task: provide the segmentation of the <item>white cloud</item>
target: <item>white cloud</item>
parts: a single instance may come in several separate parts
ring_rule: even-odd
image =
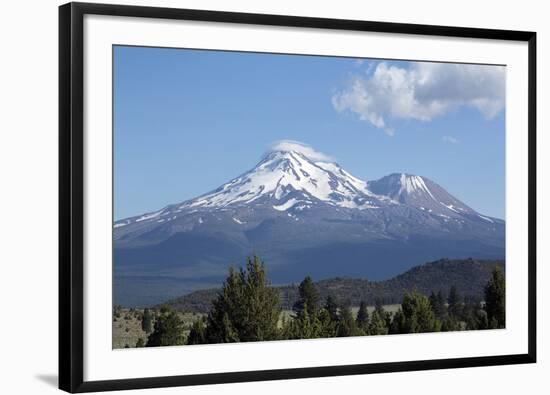
[[[317,151],[310,146],[304,143],[298,141],[292,140],[280,140],[273,143],[270,148],[270,151],[295,151],[300,153],[314,161],[325,161],[329,162],[333,161],[333,158],[321,152]]]
[[[401,67],[382,62],[376,66],[373,72],[366,76],[355,76],[345,88],[333,95],[332,100],[333,107],[339,112],[351,112],[361,120],[366,121],[390,134],[392,129],[387,126],[388,118],[412,119],[423,121],[429,121],[461,106],[468,106],[477,109],[488,119],[494,118],[505,106],[505,67],[495,66],[415,62],[408,68]]]
[[[459,142],[460,141],[456,138],[452,136],[447,136],[447,135],[442,137],[442,140],[445,142],[453,144],[458,144]]]

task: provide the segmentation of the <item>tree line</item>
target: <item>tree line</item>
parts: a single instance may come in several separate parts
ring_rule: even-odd
[[[374,306],[378,297],[384,305],[396,305],[402,302],[405,290],[416,290],[423,295],[430,295],[431,290],[441,289],[447,291],[454,285],[464,297],[475,296],[482,300],[485,286],[494,268],[498,265],[504,273],[504,260],[449,259],[445,258],[415,266],[396,276],[384,280],[372,281],[365,278],[334,277],[315,281],[315,286],[323,302],[329,295],[340,301],[350,301],[355,310],[362,300],[370,306]],[[157,311],[164,303],[181,312],[206,314],[211,310],[212,302],[216,298],[221,288],[211,288],[198,290],[169,300],[157,306]],[[278,290],[281,308],[285,311],[290,311],[299,297],[298,284],[272,286]]]
[[[361,301],[356,314],[348,300],[340,301],[330,294],[322,300],[310,276],[305,277],[298,287],[299,296],[289,315],[283,315],[278,291],[270,286],[264,264],[256,255],[247,260],[247,265],[239,270],[231,268],[221,290],[213,302],[207,315],[194,321],[189,331],[176,311],[164,305],[156,315],[146,309],[142,316],[142,328],[148,335],[147,341],[140,340],[136,346],[157,346],[299,339],[378,335],[448,331],[496,329],[505,327],[505,284],[503,272],[496,266],[484,290],[484,301],[471,297],[462,297],[454,286],[446,292],[440,290],[427,296],[415,291],[405,293],[399,308],[394,312],[387,311],[380,300],[376,300],[374,308],[370,313],[365,302]]]

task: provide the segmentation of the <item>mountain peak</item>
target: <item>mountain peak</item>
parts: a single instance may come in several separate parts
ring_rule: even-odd
[[[334,158],[328,155],[316,150],[312,147],[304,143],[298,141],[292,140],[279,140],[271,145],[268,155],[273,152],[286,153],[291,153],[298,154],[302,157],[310,161],[315,162],[334,162]]]
[[[296,143],[283,142],[273,147],[254,168],[207,194],[185,203],[182,207],[224,207],[229,205],[240,204],[258,203],[262,201],[271,201],[275,210],[279,207],[293,207],[287,204],[287,200],[293,198],[296,203],[301,202],[312,205],[321,202],[341,207],[356,208],[360,206],[369,207],[373,203],[370,199],[373,195],[367,190],[365,182],[353,176],[344,170],[336,163],[328,161],[328,157],[315,151],[307,146]]]
[[[374,181],[367,182],[367,188],[374,193],[378,195],[386,196],[400,203],[415,207],[428,212],[442,215],[446,217],[458,214],[475,214],[475,211],[457,199],[436,183],[426,177],[405,173],[393,173]]]
[[[416,194],[426,194],[435,199],[426,182],[428,180],[421,176],[405,173],[393,173],[378,180],[369,182],[368,187],[372,192],[390,197],[395,200],[402,201],[407,195]]]

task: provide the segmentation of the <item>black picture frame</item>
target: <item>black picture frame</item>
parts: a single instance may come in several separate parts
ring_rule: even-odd
[[[536,32],[468,28],[289,16],[119,5],[80,3],[69,3],[59,7],[59,388],[69,392],[85,392],[210,384],[347,375],[516,364],[536,362]],[[528,42],[528,205],[528,302],[528,352],[523,354],[366,364],[353,365],[187,375],[98,381],[84,381],[83,318],[83,288],[84,284],[83,251],[84,222],[83,218],[84,180],[83,156],[84,148],[83,123],[83,19],[86,14],[248,24],[290,27],[298,27],[421,35]]]

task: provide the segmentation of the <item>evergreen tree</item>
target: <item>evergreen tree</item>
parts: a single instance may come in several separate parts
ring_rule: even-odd
[[[478,309],[471,311],[466,318],[466,330],[479,330],[488,329],[488,325],[487,314],[483,309]]]
[[[440,290],[439,289],[437,296],[437,302],[439,310],[440,316],[435,318],[441,319],[440,320],[444,318],[447,314],[447,307],[445,302],[445,298],[442,291]]]
[[[490,328],[489,327],[488,317],[486,311],[481,309],[476,311],[476,328],[474,329],[478,329],[482,330]]]
[[[336,320],[333,320],[333,317],[331,317],[331,313],[324,307],[319,310],[318,318],[321,326],[320,332],[318,337],[335,337],[338,323],[338,317],[336,317]]]
[[[295,339],[294,334],[294,330],[292,322],[293,320],[290,318],[288,318],[283,315],[281,322],[280,339],[284,340]]]
[[[221,291],[217,298],[212,303],[212,307],[207,317],[207,324],[205,336],[207,343],[221,343],[238,342],[239,340],[234,327],[229,318],[228,311],[233,316],[235,320],[243,320],[244,318],[239,308],[244,302],[243,287],[239,273],[230,267],[228,276],[224,283]]]
[[[440,323],[436,319],[429,300],[424,296],[414,291],[411,293],[405,293],[400,310],[394,319],[395,324],[398,328],[392,327],[393,331],[399,331],[395,333],[416,333],[431,332],[440,330]]]
[[[390,329],[389,322],[391,322],[391,315],[387,312],[385,310],[380,299],[377,298],[375,301],[375,308],[371,315],[368,330],[368,335],[384,335],[388,334]]]
[[[339,337],[357,336],[362,334],[356,324],[349,302],[345,302],[347,303],[340,309],[340,313],[339,322],[337,328],[336,336]]]
[[[248,259],[246,267],[237,272],[231,269],[219,295],[213,302],[212,307],[208,315],[206,323],[205,339],[209,343],[274,340],[278,338],[278,322],[280,313],[279,298],[277,291],[269,286],[264,266],[257,256]]]
[[[445,317],[446,311],[445,301],[441,290],[439,290],[437,294],[437,295],[432,291],[429,298],[430,304],[436,318],[436,319],[441,320]]]
[[[378,312],[374,311],[371,317],[368,328],[368,335],[385,335],[389,333],[389,326],[388,328],[386,318],[381,316]]]
[[[504,275],[499,267],[496,267],[493,271],[490,279],[485,288],[485,308],[490,328],[505,328],[505,279]]]
[[[321,309],[319,309],[319,294],[311,278],[307,275],[298,287],[298,298],[293,307],[294,315],[294,319],[289,322],[287,326],[283,331],[286,338],[295,339],[305,339],[331,336],[332,332],[328,313],[321,314]]]
[[[309,320],[313,322],[315,329],[316,327],[315,337],[335,337],[339,321],[338,310],[338,305],[335,299],[331,294],[326,299],[324,306],[318,310],[317,314],[313,317],[308,315]],[[294,337],[297,338],[305,338],[303,337]],[[300,336],[304,336],[303,332]]]
[[[448,315],[442,320],[441,325],[441,331],[443,332],[458,331],[462,329],[460,323],[454,315]]]
[[[432,290],[429,297],[429,300],[431,307],[434,312],[434,315],[437,309],[437,296],[434,292],[433,290]]]
[[[458,292],[456,287],[452,286],[449,292],[448,301],[448,313],[456,319],[460,318],[461,317],[462,311],[462,299]]]
[[[309,316],[312,317],[316,315],[318,311],[319,298],[319,294],[310,276],[306,276],[300,284],[298,289],[299,293],[299,297],[296,303],[294,304],[293,309],[297,317],[299,317],[305,313]]]
[[[311,309],[309,309],[308,303],[304,301],[302,312],[287,322],[286,328],[283,329],[283,336],[287,339],[309,339],[313,338],[326,337],[326,329],[321,321],[319,312],[313,313],[310,314]]]
[[[141,322],[141,326],[142,330],[146,332],[147,334],[152,332],[153,328],[153,316],[148,308],[146,308],[143,313]]]
[[[165,306],[162,307],[161,312],[155,323],[153,332],[149,336],[146,345],[147,347],[180,345],[184,344],[184,327],[183,322],[175,311],[172,310]]]
[[[472,330],[477,329],[478,322],[477,321],[478,315],[478,311],[481,310],[481,301],[475,297],[469,296],[464,296],[464,302],[461,317],[460,319],[466,323],[466,330]]]
[[[394,334],[407,333],[407,330],[405,324],[405,320],[402,309],[401,308],[396,312],[394,313],[392,322],[391,323],[389,328],[389,332],[390,334]]]
[[[197,344],[201,344],[205,343],[206,337],[206,329],[204,321],[201,317],[200,319],[194,321],[191,327],[190,332],[187,338],[186,344],[190,345]]]
[[[326,299],[326,300],[324,308],[327,312],[329,316],[330,320],[336,323],[339,321],[338,312],[338,304],[335,298],[330,294],[329,294]]]
[[[366,303],[363,301],[361,301],[360,304],[356,319],[357,327],[366,334],[368,331],[369,319],[369,315]]]

